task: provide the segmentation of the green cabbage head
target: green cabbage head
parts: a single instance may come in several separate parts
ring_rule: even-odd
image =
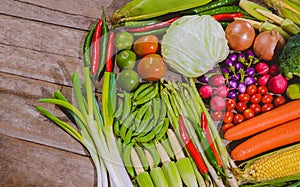
[[[225,35],[225,33],[220,23],[216,21],[213,17],[206,15],[201,16],[195,15],[184,16],[173,22],[162,39],[161,44],[162,55],[165,61],[172,69],[185,76],[190,77],[197,77],[202,75],[209,71],[217,64],[225,59],[229,53],[229,49]]]

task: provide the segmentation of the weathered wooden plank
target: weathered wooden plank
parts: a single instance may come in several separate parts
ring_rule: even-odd
[[[43,7],[47,7],[47,8],[64,12],[76,15],[81,15],[93,18],[99,18],[101,15],[101,6],[104,6],[107,15],[109,16],[113,13],[112,12],[116,10],[125,4],[125,2],[127,2],[130,0],[100,0],[102,1],[96,0],[62,0],[64,1],[58,0],[49,0],[45,1],[37,0],[19,0],[19,1],[28,3],[36,5]]]
[[[36,50],[19,47],[11,46],[3,44],[0,44],[0,71],[12,74],[35,79],[42,80],[58,84],[67,85],[71,86],[71,75],[76,71],[82,70],[83,65],[83,61],[75,57],[60,55],[49,53],[36,51]]]
[[[85,36],[87,32],[69,28],[29,20],[4,15],[0,15],[0,39],[1,43],[11,46],[15,46],[34,50],[38,52],[44,52],[48,53],[61,55],[66,56],[70,56],[78,58],[82,57],[82,47]]]
[[[37,105],[41,105],[52,112],[60,118],[68,122],[70,122],[66,116],[57,108],[51,104],[38,103],[38,99],[51,97],[55,90],[60,90],[68,100],[72,101],[72,92],[71,88],[61,86],[40,81],[7,74],[0,73],[0,95],[1,99],[0,106],[0,133],[13,137],[29,141],[37,142],[37,143],[80,154],[87,155],[86,151],[80,143],[76,141],[69,135],[56,125],[38,112],[35,108]]]
[[[44,22],[57,25],[75,28],[84,30],[88,30],[90,27],[96,20],[95,18],[89,18],[83,15],[65,13],[60,11],[54,10],[48,8],[13,0],[8,0],[4,1],[0,1],[0,13],[7,15],[9,15],[19,17],[26,19]]]
[[[9,137],[0,133],[0,176],[0,186],[12,187],[13,186],[23,187],[28,186],[37,186],[41,187],[46,186],[66,186],[70,187],[95,186],[96,181],[95,178],[95,171],[92,163],[89,157],[84,156],[45,146],[38,144]]]

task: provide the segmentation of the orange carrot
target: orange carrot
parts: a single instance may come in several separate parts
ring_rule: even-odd
[[[287,145],[294,143],[300,142],[300,119],[296,119],[286,123],[270,129],[266,131],[256,135],[250,138],[243,142],[233,149],[231,153],[231,157],[235,160],[239,161],[247,159],[257,155],[264,152]]]
[[[243,122],[229,129],[225,132],[224,137],[227,140],[238,140],[268,129],[295,119],[300,118],[300,100],[294,100],[278,107],[274,109],[259,115]]]

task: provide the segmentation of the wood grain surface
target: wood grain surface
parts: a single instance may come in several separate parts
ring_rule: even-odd
[[[6,187],[49,186],[53,187],[60,186],[74,187],[95,186],[96,182],[94,168],[89,156],[85,149],[78,142],[35,110],[36,105],[42,105],[63,119],[68,120],[58,109],[51,105],[38,103],[38,99],[50,97],[55,90],[60,90],[71,101],[73,97],[70,75],[77,70],[81,69],[83,65],[82,54],[82,46],[86,35],[90,27],[101,15],[101,6],[105,8],[106,14],[110,17],[114,11],[123,6],[128,0],[1,0],[0,4],[0,126],[0,187]]]

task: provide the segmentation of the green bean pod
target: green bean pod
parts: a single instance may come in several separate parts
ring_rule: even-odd
[[[115,118],[113,125],[113,129],[114,133],[118,136],[120,136],[120,124],[119,120]]]
[[[151,82],[145,82],[147,83],[140,84],[138,88],[134,91],[133,95],[133,99],[136,99],[140,94],[148,89],[152,86],[153,86],[153,83]]]
[[[120,133],[119,131],[120,136],[124,141],[125,139],[127,130],[130,129],[134,130],[132,129],[133,123],[133,121],[136,115],[137,111],[132,112],[128,117],[127,117],[123,123],[121,123]]]
[[[138,112],[135,119],[135,127],[139,127],[139,126],[142,121],[144,116],[151,106],[151,102],[149,102],[145,104],[139,109],[138,108]]]
[[[144,132],[144,131],[149,125],[152,120],[153,115],[151,107],[148,107],[146,112],[142,120],[140,121],[142,122],[138,124],[138,127],[137,125],[134,131],[133,136],[138,136],[142,133]]]
[[[135,175],[134,169],[131,161],[131,149],[133,148],[133,144],[132,143],[130,144],[125,144],[123,148],[123,158],[122,156],[124,164],[128,173],[131,177],[134,177]]]
[[[123,91],[124,97],[124,103],[123,112],[121,118],[121,123],[125,120],[130,113],[131,111],[131,94],[125,91]]]
[[[141,99],[154,90],[155,90],[155,84],[150,84],[152,85],[148,86],[145,84],[144,84],[140,87],[147,87],[144,89],[141,88],[136,90],[137,91],[133,93],[133,100],[136,101]]]
[[[144,170],[148,170],[149,168],[149,164],[146,156],[144,150],[143,152],[143,148],[138,144],[136,143],[135,142],[134,147],[139,157],[141,162],[144,169]]]
[[[169,157],[173,160],[175,159],[175,154],[174,154],[169,141],[168,140],[168,139],[165,135],[161,140],[160,142],[163,147],[167,153]]]
[[[151,131],[147,134],[143,136],[139,136],[136,138],[136,142],[137,141],[142,143],[149,142],[155,138],[156,132],[154,128],[152,131]]]
[[[129,144],[130,143],[132,139],[131,140],[133,131],[131,128],[129,128],[126,133],[124,140],[125,145],[126,144]]]
[[[151,155],[153,159],[153,165],[154,169],[155,167],[159,167],[157,166],[159,165],[161,161],[159,153],[156,148],[154,144],[153,143],[153,142],[149,143],[142,143],[142,145]]]
[[[169,127],[169,122],[170,122],[169,118],[165,118],[163,122],[162,128],[157,132],[156,137],[155,137],[157,141],[160,141],[166,134]]]
[[[119,104],[117,110],[115,112],[114,117],[120,120],[121,117],[124,109],[124,103],[123,99],[119,99]]]

